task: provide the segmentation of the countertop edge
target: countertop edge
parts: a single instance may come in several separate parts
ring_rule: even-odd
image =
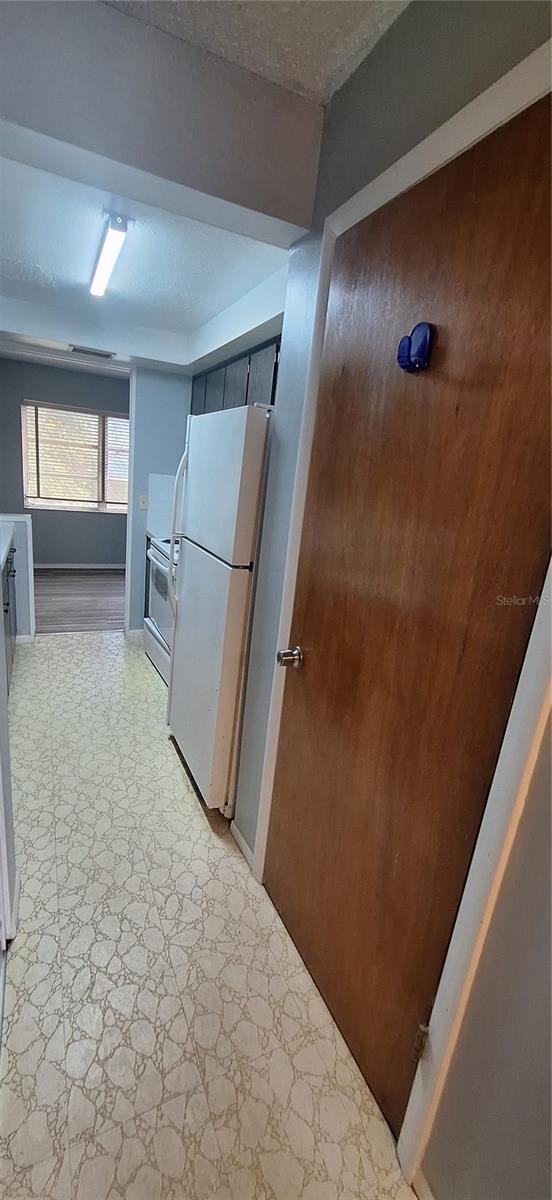
[[[13,523],[0,522],[0,571],[4,568],[9,551],[11,547],[15,532]]]

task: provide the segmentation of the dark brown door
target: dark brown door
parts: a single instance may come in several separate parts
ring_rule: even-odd
[[[413,1053],[418,1027],[428,1020],[526,648],[549,555],[549,103],[542,101],[409,192],[396,199],[338,239],[333,270],[291,641],[304,647],[303,670],[288,669],[266,863],[265,884],[395,1133],[399,1131],[415,1069]],[[438,332],[431,368],[417,375],[405,375],[395,363],[396,343],[419,320],[434,322]]]

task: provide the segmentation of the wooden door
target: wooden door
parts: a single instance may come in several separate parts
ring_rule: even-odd
[[[549,556],[549,276],[549,104],[546,99],[339,238],[333,269],[291,640],[304,648],[304,669],[287,671],[264,882],[395,1133],[400,1128],[416,1065],[413,1053],[418,1028],[429,1016],[516,686]],[[435,323],[437,339],[429,371],[405,375],[394,362],[398,340],[420,319]]]

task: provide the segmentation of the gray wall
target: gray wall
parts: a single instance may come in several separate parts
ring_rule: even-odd
[[[139,496],[148,492],[148,477],[149,473],[174,474],[184,448],[187,418],[191,401],[191,378],[137,367],[134,386],[134,439],[132,451],[133,462],[129,511],[130,524],[129,535],[130,541],[129,586],[130,590],[129,629],[136,630],[143,628],[144,608],[146,531],[147,511],[139,509]]]
[[[6,513],[23,512],[23,479],[20,406],[22,399],[40,400],[61,405],[70,405],[125,414],[129,411],[129,379],[101,375],[15,360],[0,359],[0,511]],[[45,565],[58,563],[123,565],[125,561],[126,518],[124,514],[31,509],[35,563]]]
[[[550,5],[538,0],[444,0],[413,0],[329,104],[325,114],[314,218],[320,221],[531,52],[550,36]]]
[[[548,727],[488,935],[422,1169],[435,1200],[549,1200],[551,1192],[550,1149],[551,1108],[550,1103],[550,953],[551,933],[550,910],[550,731]]]
[[[319,221],[491,84],[549,36],[550,17],[547,4],[524,0],[466,3],[449,0],[412,3],[331,102],[326,112],[315,210]],[[284,325],[273,437],[275,443],[269,470],[267,505],[258,583],[238,785],[236,824],[251,848],[254,844],[268,713],[276,647],[283,571],[297,453],[297,436],[302,416],[319,262],[318,244],[314,235],[300,242],[292,253]]]

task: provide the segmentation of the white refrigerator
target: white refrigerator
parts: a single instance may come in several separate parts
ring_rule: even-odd
[[[168,723],[190,773],[206,805],[232,815],[253,577],[259,532],[269,411],[265,406],[242,407],[189,418],[186,450],[176,475],[171,546],[171,565],[178,546],[178,564],[175,572],[170,567],[171,591],[175,620],[168,705]]]

